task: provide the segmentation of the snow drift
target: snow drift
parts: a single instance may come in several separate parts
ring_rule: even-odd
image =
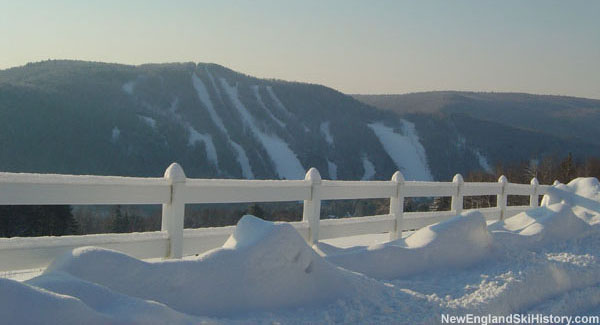
[[[304,240],[292,226],[286,223],[275,224],[250,216],[244,216],[237,225],[235,232],[223,246],[193,259],[178,261],[145,262],[115,251],[92,247],[79,248],[53,262],[41,276],[28,281],[24,284],[13,282],[28,297],[35,297],[47,304],[56,304],[57,295],[66,295],[69,299],[61,301],[62,307],[71,309],[70,304],[82,310],[93,311],[92,316],[105,310],[111,310],[110,316],[122,320],[120,309],[131,307],[131,315],[126,316],[129,321],[145,322],[147,318],[186,320],[183,314],[203,316],[231,316],[239,313],[275,310],[301,306],[305,307],[318,306],[366,290],[361,282],[372,281],[337,267],[327,262],[308,246]],[[97,317],[102,322],[107,320],[101,314]],[[44,311],[40,310],[41,319],[45,319]]]
[[[563,203],[558,203],[546,206],[543,206],[520,213],[503,221],[500,221],[490,226],[494,239],[496,245],[515,249],[543,247],[543,246],[553,242],[562,241],[580,236],[587,233],[591,227],[589,224],[575,215],[570,205]]]
[[[443,222],[422,228],[406,238],[379,245],[375,245],[358,250],[352,250],[346,253],[342,250],[338,252],[325,244],[319,244],[322,251],[330,252],[326,260],[348,269],[379,279],[391,279],[414,274],[439,267],[463,267],[481,259],[490,252],[491,237],[487,230],[484,217],[478,212],[472,212],[457,216]]]

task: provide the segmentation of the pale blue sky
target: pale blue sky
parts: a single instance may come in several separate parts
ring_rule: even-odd
[[[324,84],[347,93],[401,93],[431,90],[448,90],[514,91],[600,98],[600,1],[298,1],[112,1],[0,1],[0,70],[34,61],[63,58],[134,64],[179,61],[214,62],[251,75]]]

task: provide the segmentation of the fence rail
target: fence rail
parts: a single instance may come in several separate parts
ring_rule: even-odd
[[[184,229],[184,210],[186,204],[205,203],[234,203],[296,201],[303,201],[303,221],[291,223],[311,245],[323,239],[365,234],[389,232],[391,240],[400,238],[402,231],[416,229],[444,220],[462,212],[464,196],[497,195],[497,207],[479,209],[488,220],[503,219],[538,205],[539,197],[547,192],[550,186],[540,185],[535,177],[530,184],[512,184],[503,176],[495,183],[465,183],[461,175],[457,173],[452,182],[433,182],[405,181],[401,173],[397,171],[390,181],[340,181],[322,180],[318,171],[311,167],[304,180],[232,180],[188,179],[180,166],[174,162],[166,171],[163,178],[148,178],[0,173],[0,205],[43,205],[66,204],[79,205],[102,204],[162,204],[162,218],[161,231],[141,233],[25,238],[0,238],[0,272],[43,267],[57,256],[76,247],[93,245],[122,251],[138,258],[180,258],[185,255],[197,254],[221,246],[233,232],[234,226],[214,228]],[[390,198],[390,214],[366,217],[320,220],[321,200],[368,199]],[[405,197],[452,197],[451,211],[431,212],[403,212]],[[530,204],[526,206],[507,206],[507,195],[525,195],[530,197]]]

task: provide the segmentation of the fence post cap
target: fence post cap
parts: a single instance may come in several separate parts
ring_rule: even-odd
[[[185,182],[186,178],[186,176],[182,168],[178,163],[174,162],[167,168],[164,174],[164,178],[168,180],[172,183],[180,183]]]
[[[531,180],[530,184],[535,186],[539,185],[539,182],[537,178],[535,177]]]
[[[452,182],[455,183],[463,184],[464,182],[463,176],[459,173],[457,173],[453,178]]]
[[[393,175],[391,180],[394,182],[399,183],[404,183],[405,179],[403,175],[400,171],[396,171]]]
[[[316,168],[312,167],[307,171],[307,172],[305,176],[305,180],[310,181],[310,183],[315,184],[320,184],[321,182],[321,177],[319,172]]]
[[[508,180],[506,176],[504,175],[503,175],[499,177],[498,182],[501,183],[508,183]]]

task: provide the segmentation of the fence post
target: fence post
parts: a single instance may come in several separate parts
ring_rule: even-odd
[[[389,213],[395,217],[394,227],[390,233],[390,240],[396,240],[401,238],[403,229],[403,216],[404,198],[402,188],[404,184],[405,179],[400,171],[396,171],[393,175],[391,180],[396,186],[396,191],[394,196],[390,197],[390,206]]]
[[[305,176],[305,180],[309,182],[311,186],[311,196],[310,200],[305,200],[303,207],[303,221],[308,223],[309,228],[307,241],[311,246],[319,241],[319,228],[320,218],[321,200],[320,196],[321,190],[321,175],[315,167],[309,169]]]
[[[464,182],[464,180],[461,174],[456,174],[453,178],[452,182],[456,184],[457,188],[455,195],[452,196],[451,206],[451,210],[455,212],[457,215],[462,213],[463,209],[463,195],[462,193],[463,189],[462,189]]]
[[[530,207],[534,208],[539,206],[539,200],[538,189],[539,183],[537,179],[538,178],[533,177],[530,183],[532,187],[532,194],[530,197]]]
[[[502,184],[501,192],[497,197],[497,206],[500,210],[500,220],[504,220],[505,219],[507,203],[507,196],[508,198],[507,189],[507,185],[508,181],[506,177],[503,175],[499,177],[498,182]]]
[[[176,163],[172,163],[165,172],[164,177],[168,182],[171,187],[171,199],[169,203],[162,205],[162,217],[161,230],[168,232],[169,242],[169,247],[168,258],[181,258],[183,250],[183,237],[184,221],[185,203],[182,199],[181,195],[185,188],[186,177],[184,172],[180,165]]]

